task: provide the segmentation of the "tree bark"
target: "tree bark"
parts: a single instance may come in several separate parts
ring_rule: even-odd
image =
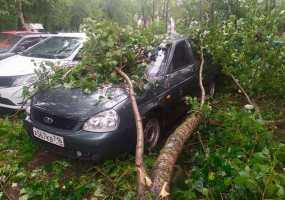
[[[275,9],[276,5],[276,0],[271,0],[271,9]]]
[[[150,191],[154,194],[154,199],[158,200],[159,199],[169,199],[170,192],[169,194],[170,183],[172,176],[174,167],[178,157],[183,149],[184,145],[199,125],[202,119],[202,112],[195,112],[188,118],[187,118],[185,122],[177,128],[173,134],[171,134],[162,150],[161,151],[157,160],[154,166],[152,176],[153,183]],[[205,99],[205,90],[203,84],[203,75],[204,57],[202,47],[201,50],[201,62],[199,76],[199,83],[201,91],[201,96],[200,111],[204,105]]]
[[[269,10],[269,1],[271,0],[265,0],[265,9],[267,13]]]
[[[154,194],[155,199],[168,199],[170,194],[169,192],[170,182],[172,177],[173,171],[174,166],[183,148],[185,143],[196,129],[201,121],[202,117],[202,113],[194,113],[188,118],[186,120],[182,125],[177,128],[173,134],[171,134],[162,150],[161,151],[159,156],[154,166],[153,171],[153,184],[150,191]]]
[[[18,18],[19,18],[21,27],[26,27],[26,25],[23,12],[22,4],[22,0],[16,0],[16,10]]]
[[[215,20],[213,19],[215,18],[214,15],[214,1],[212,0],[210,0],[209,4],[210,2],[210,15],[209,13],[210,17],[210,21],[211,25],[213,25]]]
[[[146,186],[151,185],[150,180],[147,175],[146,171],[144,167],[143,154],[144,156],[144,134],[142,121],[137,104],[136,98],[132,82],[126,73],[123,72],[120,68],[116,68],[116,72],[121,76],[124,78],[128,85],[129,89],[129,93],[131,101],[133,112],[135,117],[135,121],[137,130],[137,135],[136,156],[136,161],[135,161],[137,173],[137,199],[140,200],[145,200],[145,194]]]
[[[169,19],[168,21],[169,17],[169,0],[166,0],[165,9],[165,17],[166,29],[166,33],[168,30],[168,23]]]
[[[153,0],[152,3],[152,22],[156,21],[155,20],[155,0]]]
[[[199,3],[199,21],[201,22],[203,17],[202,4],[202,0],[200,0]]]

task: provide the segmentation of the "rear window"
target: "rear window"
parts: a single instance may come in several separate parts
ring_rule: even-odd
[[[9,51],[21,38],[21,36],[19,36],[7,34],[0,33],[0,53],[4,53]]]

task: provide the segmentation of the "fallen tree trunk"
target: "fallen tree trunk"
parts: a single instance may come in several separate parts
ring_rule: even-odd
[[[174,166],[183,148],[185,143],[196,129],[200,123],[202,119],[202,113],[194,113],[180,126],[176,130],[168,139],[165,146],[162,149],[153,169],[153,183],[151,188],[151,192],[155,195],[155,199],[167,199],[170,194],[169,191],[170,182],[172,177],[173,171]]]
[[[152,178],[153,183],[152,184],[151,191],[154,195],[154,199],[158,200],[159,199],[169,199],[169,195],[170,183],[172,176],[174,167],[177,160],[185,144],[192,134],[198,127],[202,119],[202,112],[200,112],[204,106],[205,98],[205,90],[203,84],[203,73],[204,59],[203,50],[201,47],[201,60],[199,76],[199,83],[201,92],[201,96],[200,111],[193,113],[190,117],[186,119],[184,123],[177,128],[174,133],[171,134],[162,150],[161,151],[153,169]]]

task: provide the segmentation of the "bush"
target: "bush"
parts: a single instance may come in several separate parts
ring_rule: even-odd
[[[190,31],[191,37],[193,37],[197,40],[202,40],[204,46],[212,56],[215,62],[223,67],[223,71],[227,74],[232,74],[240,80],[242,86],[252,95],[256,95],[265,94],[269,96],[273,96],[285,99],[285,84],[284,80],[285,74],[285,45],[276,45],[274,42],[278,33],[278,25],[280,24],[280,20],[284,13],[274,13],[267,15],[256,13],[245,18],[239,18],[232,16],[225,22],[205,28],[198,24],[193,24]]]
[[[281,172],[284,167],[285,159],[284,155],[285,149],[285,145],[276,143],[272,140],[272,133],[267,130],[256,120],[252,114],[246,111],[239,111],[234,108],[224,111],[219,111],[211,115],[209,119],[214,119],[220,121],[222,125],[206,125],[202,127],[200,131],[205,142],[204,143],[205,149],[201,148],[197,150],[192,159],[192,163],[193,167],[189,170],[184,191],[179,189],[174,190],[175,199],[191,199],[190,197],[196,198],[225,199],[280,199],[284,197],[285,193],[284,189],[285,185],[285,175]]]

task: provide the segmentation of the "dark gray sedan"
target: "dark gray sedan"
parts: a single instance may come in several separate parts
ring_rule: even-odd
[[[125,88],[118,85],[103,86],[89,96],[78,89],[68,89],[58,88],[40,92],[34,96],[25,121],[26,128],[33,139],[56,151],[64,152],[66,155],[81,159],[90,158],[98,161],[113,158],[120,154],[134,150],[136,139],[136,131],[134,117],[129,96]],[[184,97],[190,95],[195,95],[198,87],[199,60],[195,59],[190,42],[184,38],[174,38],[162,47],[157,48],[150,57],[151,62],[146,73],[149,81],[143,94],[137,97],[138,105],[143,118],[144,126],[145,140],[146,144],[150,149],[156,146],[159,140],[163,135],[165,128],[179,117],[185,114],[186,108],[184,102]],[[205,83],[208,87],[208,91],[214,93],[215,81],[219,71],[216,66],[206,63],[205,70]]]

